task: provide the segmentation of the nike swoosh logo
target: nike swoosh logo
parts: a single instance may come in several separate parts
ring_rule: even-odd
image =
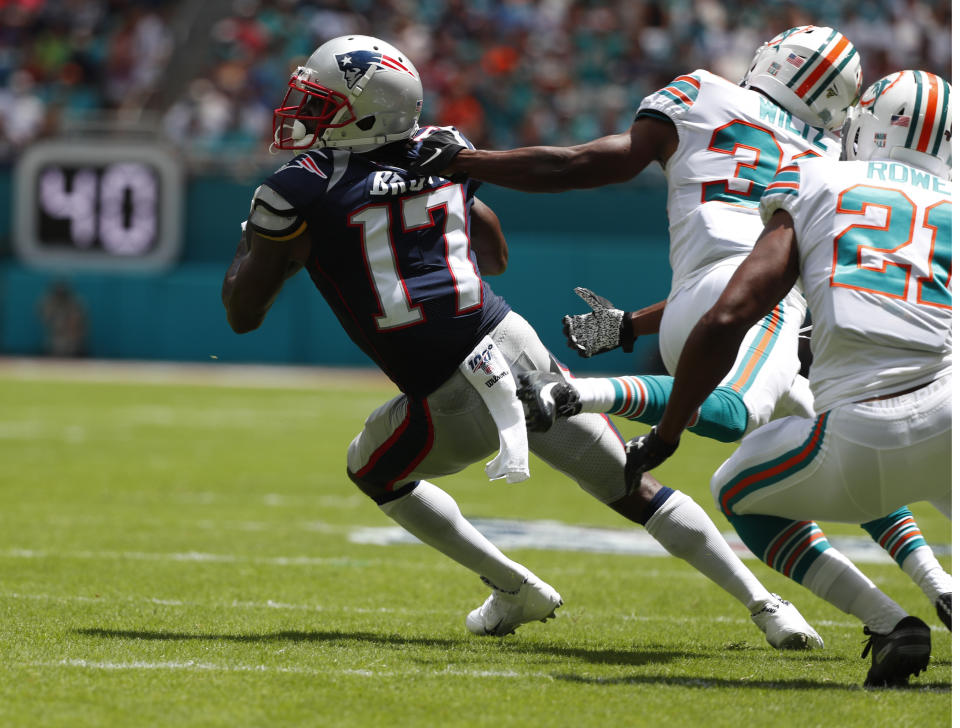
[[[420,167],[424,167],[432,161],[436,157],[440,154],[442,150],[438,148],[433,151],[430,157],[429,157],[420,163]]]

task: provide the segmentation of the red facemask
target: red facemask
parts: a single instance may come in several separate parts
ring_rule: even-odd
[[[311,148],[325,129],[339,128],[356,121],[356,115],[351,106],[348,98],[343,94],[310,81],[300,72],[296,72],[291,77],[282,105],[274,110],[273,124],[274,144],[280,150],[298,150]],[[350,112],[334,123],[333,121],[343,108]]]

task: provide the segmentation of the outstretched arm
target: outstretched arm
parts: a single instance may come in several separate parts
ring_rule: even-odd
[[[250,225],[246,225],[234,258],[224,277],[221,294],[229,324],[236,333],[246,333],[259,327],[286,280],[300,270],[309,252],[309,238],[304,227],[300,234],[289,240],[275,240],[266,238],[255,232]]]
[[[666,303],[666,299],[656,303],[628,313],[626,315],[628,319],[628,329],[632,334],[633,338],[635,339],[642,335],[658,334],[664,310]]]
[[[674,124],[664,119],[641,117],[633,123],[630,130],[620,134],[603,137],[587,143],[571,147],[536,146],[500,151],[461,149],[453,159],[446,171],[450,174],[461,174],[498,185],[530,192],[556,192],[573,189],[589,188],[627,181],[639,173],[653,160],[664,165],[676,147],[678,138]]]
[[[665,443],[676,443],[697,409],[734,364],[742,340],[748,329],[785,297],[799,277],[799,257],[792,217],[783,210],[778,210],[766,225],[753,250],[736,271],[715,305],[702,317],[687,339],[678,364],[672,392],[656,432]]]
[[[592,308],[590,313],[564,316],[562,320],[563,331],[569,347],[575,350],[583,358],[618,349],[632,353],[634,341],[640,336],[658,333],[666,300],[631,312],[626,312],[616,307],[607,299],[586,288],[578,287],[573,290]]]

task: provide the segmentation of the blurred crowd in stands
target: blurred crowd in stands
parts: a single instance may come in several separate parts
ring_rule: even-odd
[[[478,146],[501,147],[540,143],[569,144],[626,129],[641,98],[683,72],[705,67],[736,82],[759,44],[785,28],[808,23],[835,26],[859,47],[866,82],[901,68],[923,68],[951,79],[951,0],[943,0],[614,0],[605,2],[584,0],[207,0],[0,0],[0,161],[10,161],[26,143],[107,119],[153,125],[196,165],[264,159],[271,134],[272,109],[280,102],[290,71],[324,41],[350,32],[380,36],[404,50],[418,66],[425,88],[425,121],[458,125]]]

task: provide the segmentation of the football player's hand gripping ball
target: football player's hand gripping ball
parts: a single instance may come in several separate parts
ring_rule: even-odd
[[[585,358],[619,348],[628,353],[633,351],[634,338],[630,329],[630,320],[623,310],[614,307],[610,301],[588,289],[578,286],[573,291],[586,302],[592,310],[589,314],[567,315],[562,318],[563,329],[569,347]]]

